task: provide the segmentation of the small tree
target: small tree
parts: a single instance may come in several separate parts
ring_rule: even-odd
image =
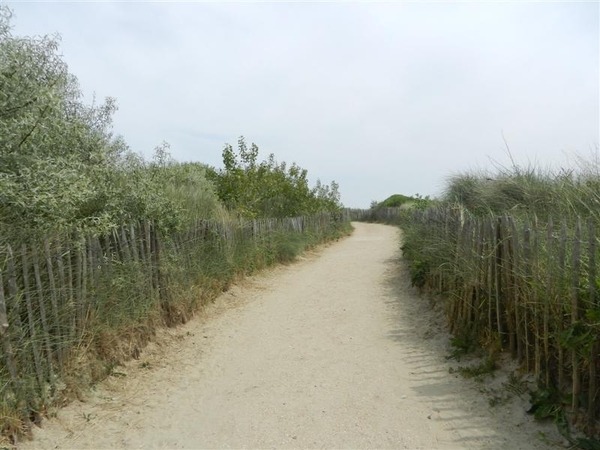
[[[248,217],[287,217],[313,214],[321,210],[339,210],[341,206],[337,183],[333,182],[330,188],[318,181],[315,188],[311,189],[308,184],[308,171],[293,163],[289,168],[285,162],[278,163],[272,153],[265,161],[258,162],[259,147],[253,143],[249,149],[243,136],[238,139],[237,153],[231,145],[226,145],[223,151],[223,170],[213,174],[219,197],[226,207]]]

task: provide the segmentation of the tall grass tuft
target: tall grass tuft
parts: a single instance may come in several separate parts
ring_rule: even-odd
[[[515,165],[508,168],[498,167],[495,172],[485,171],[461,173],[450,177],[442,199],[446,205],[459,205],[475,216],[510,214],[518,216],[535,215],[544,221],[551,217],[576,216],[600,218],[600,161],[595,158],[587,159],[577,156],[575,169],[555,169],[532,166],[522,167]]]

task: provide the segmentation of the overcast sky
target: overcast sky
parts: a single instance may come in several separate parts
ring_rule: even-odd
[[[72,73],[77,76],[86,96],[115,97],[119,105],[114,131],[123,136],[133,150],[149,156],[161,141],[170,142],[173,156],[179,161],[199,161],[219,167],[224,143],[235,144],[240,134],[259,146],[263,157],[274,152],[279,161],[295,162],[307,169],[311,180],[338,181],[345,206],[368,207],[371,200],[381,200],[394,193],[439,195],[449,174],[476,168],[492,167],[491,161],[509,164],[501,132],[505,135],[517,163],[565,164],[565,154],[588,154],[599,144],[599,3],[60,3],[8,3],[14,11],[14,34],[34,35],[58,32],[62,37],[62,51]]]

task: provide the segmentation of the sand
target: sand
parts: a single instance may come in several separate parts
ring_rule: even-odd
[[[411,288],[399,252],[400,233],[395,227],[356,223],[353,236],[306,255],[294,264],[279,267],[249,278],[218,298],[205,312],[182,327],[160,332],[157,341],[144,350],[139,359],[117,368],[114,375],[94,388],[85,402],[73,402],[34,430],[34,440],[20,444],[20,449],[115,448],[139,449],[228,448],[337,448],[454,449],[549,449],[557,439],[552,426],[541,427],[524,413],[524,400],[517,398],[498,406],[489,406],[490,397],[480,392],[499,388],[498,379],[480,382],[469,380],[448,371],[458,363],[446,359],[450,349],[440,314]]]

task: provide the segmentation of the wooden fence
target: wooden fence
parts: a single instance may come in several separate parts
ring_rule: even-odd
[[[409,212],[391,208],[387,210],[354,212],[352,218],[399,224],[405,229],[405,252],[416,269],[424,271],[426,287],[446,295],[450,330],[456,335],[467,336],[485,345],[494,344],[507,351],[538,378],[542,385],[568,395],[573,412],[587,410],[588,425],[594,430],[600,415],[598,400],[600,384],[600,312],[598,266],[598,224],[594,219],[563,218],[542,223],[534,217],[473,217],[460,209],[433,209]]]
[[[0,398],[1,406],[19,410],[36,411],[47,399],[52,398],[73,348],[82,344],[93,328],[107,322],[118,328],[118,321],[142,317],[159,304],[168,316],[174,293],[186,283],[192,284],[209,272],[216,278],[228,276],[224,272],[232,270],[231,258],[241,258],[245,247],[248,252],[283,233],[309,234],[323,237],[349,219],[348,213],[282,219],[246,220],[231,222],[203,221],[185,231],[163,236],[150,221],[121,227],[106,236],[61,235],[48,237],[40,241],[0,244]]]

